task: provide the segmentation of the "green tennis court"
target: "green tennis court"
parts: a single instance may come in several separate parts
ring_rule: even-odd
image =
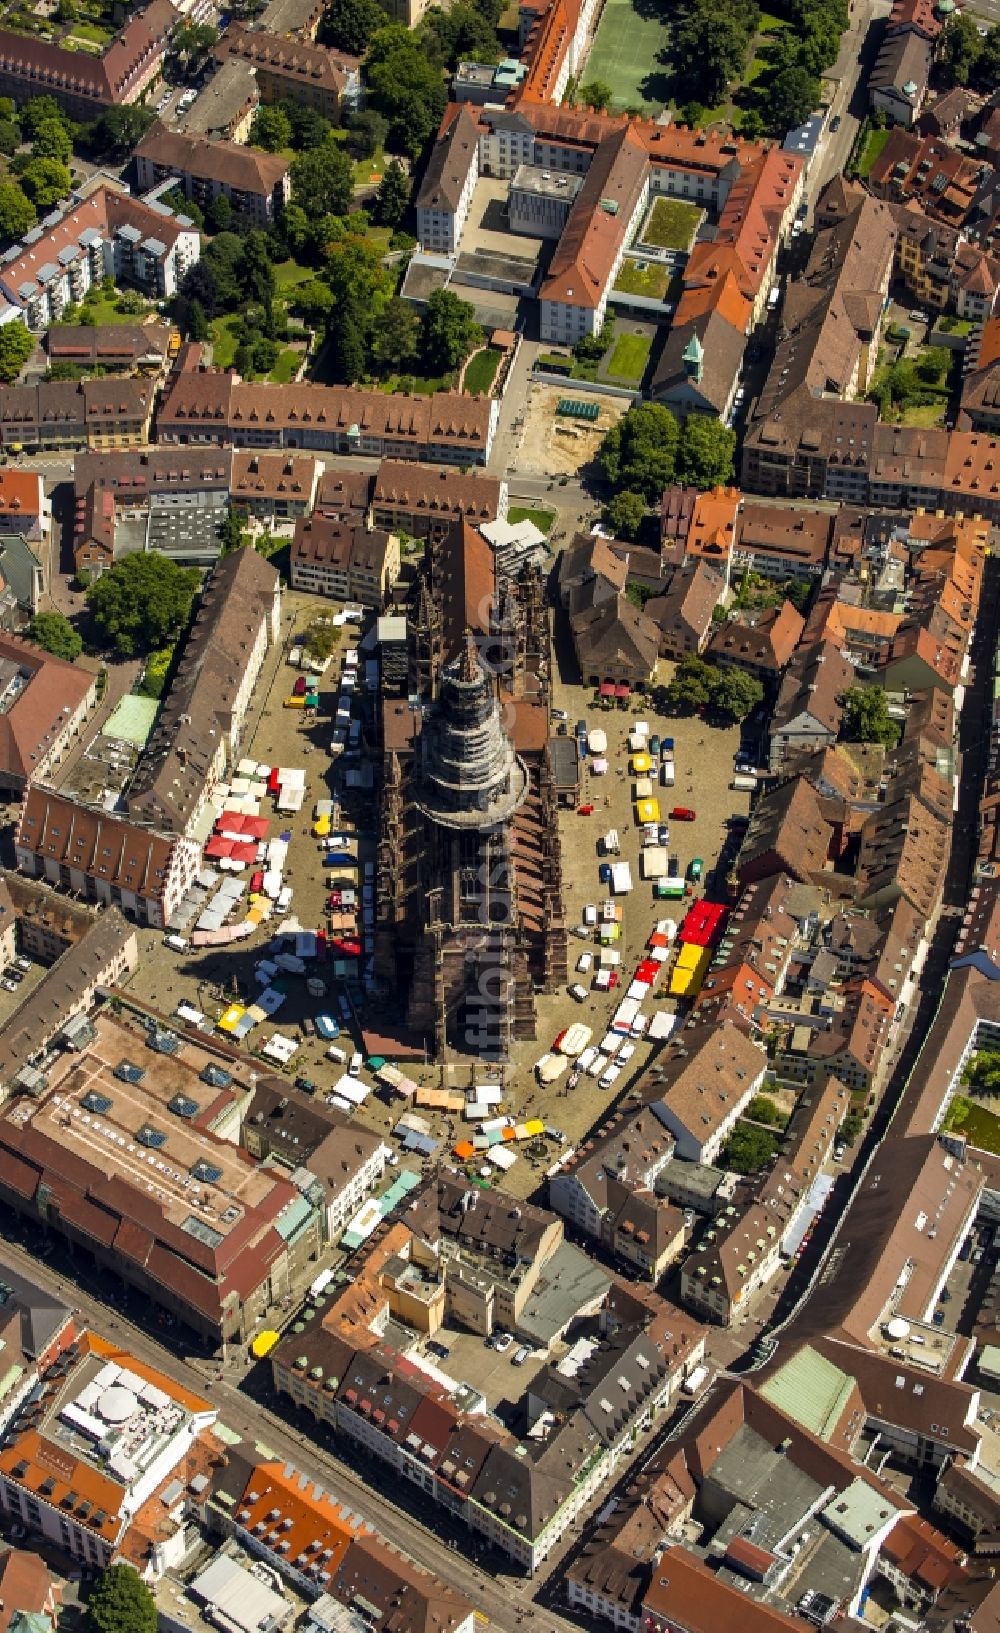
[[[581,82],[602,81],[612,89],[615,108],[642,107],[647,112],[658,112],[669,98],[670,73],[658,61],[658,54],[666,43],[669,34],[661,18],[643,14],[648,8],[644,2],[641,12],[630,0],[606,0],[594,43],[581,76]]]

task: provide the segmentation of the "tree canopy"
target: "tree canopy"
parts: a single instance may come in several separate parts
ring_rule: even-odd
[[[616,490],[626,489],[653,501],[673,479],[679,436],[678,424],[671,411],[661,404],[646,402],[633,407],[610,430],[602,443],[599,456],[605,474]]]
[[[34,341],[23,322],[15,320],[0,327],[0,380],[9,385],[16,380],[34,348]]]
[[[256,111],[250,128],[249,139],[251,144],[274,154],[292,145],[292,124],[287,112],[280,104],[261,104]]]
[[[376,32],[387,25],[389,15],[376,0],[332,0],[323,17],[321,27],[321,38],[323,42],[337,47],[356,56],[363,56]]]
[[[704,414],[689,414],[685,420],[680,432],[675,469],[675,480],[706,490],[729,483],[733,478],[736,433],[716,419]]]
[[[34,205],[19,185],[15,181],[7,180],[0,183],[0,237],[6,240],[19,238],[35,224],[37,213]]]
[[[474,307],[449,290],[437,289],[429,297],[423,317],[422,347],[425,366],[429,373],[444,373],[458,366],[483,339],[483,331],[476,319]]]
[[[638,536],[646,517],[647,511],[646,503],[642,495],[626,489],[613,496],[606,509],[606,520],[618,539],[633,540]]]
[[[68,619],[57,611],[44,611],[35,614],[28,625],[27,632],[28,639],[55,656],[69,662],[76,661],[83,649],[83,640]]]
[[[737,667],[726,667],[715,671],[711,693],[711,703],[713,708],[735,721],[743,721],[764,699],[764,687],[761,681],[744,669]]]
[[[751,42],[759,21],[759,9],[752,0],[737,4],[735,0],[686,0],[677,22],[672,25],[671,56],[684,83],[692,88],[708,107],[719,102],[743,70]]]
[[[126,556],[89,586],[86,593],[89,606],[99,630],[120,657],[127,658],[166,646],[188,623],[200,579],[197,569],[180,567],[172,560],[156,551]]]
[[[393,228],[399,227],[406,213],[410,196],[410,180],[400,163],[393,158],[386,168],[376,196],[376,216],[380,224]]]
[[[297,155],[290,164],[289,175],[293,200],[312,218],[321,218],[327,214],[347,215],[353,201],[354,172],[350,161],[340,146],[328,139],[321,146],[309,149]]]
[[[721,668],[693,653],[678,662],[674,676],[664,691],[667,708],[686,713],[709,707],[735,721],[745,719],[764,698],[764,687],[756,677],[737,667]]]
[[[87,1606],[86,1633],[157,1633],[158,1619],[155,1601],[150,1590],[130,1565],[119,1563],[106,1568],[92,1590]]]
[[[723,1149],[720,1160],[722,1166],[731,1172],[746,1174],[754,1173],[765,1166],[779,1148],[780,1142],[777,1136],[755,1125],[739,1121]]]
[[[855,686],[848,689],[843,698],[845,736],[853,740],[868,743],[878,743],[891,748],[897,743],[900,733],[899,726],[889,716],[886,694],[877,686]]]
[[[379,30],[372,39],[367,61],[368,105],[385,118],[388,124],[388,138],[392,147],[416,157],[437,129],[447,102],[447,90],[439,68],[429,58],[414,35],[404,27],[393,24]]]

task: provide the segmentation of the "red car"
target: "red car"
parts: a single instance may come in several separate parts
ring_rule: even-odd
[[[675,807],[669,814],[671,820],[690,822],[696,820],[696,814],[695,810],[685,807]]]
[[[619,978],[619,972],[616,970],[612,970],[609,975],[609,989],[613,989],[617,987]]]
[[[584,816],[589,816],[593,814],[594,808],[593,804],[585,804],[578,807],[578,814]]]
[[[300,676],[295,679],[293,690],[293,695],[298,696],[305,696],[307,689],[307,681],[305,676]]]

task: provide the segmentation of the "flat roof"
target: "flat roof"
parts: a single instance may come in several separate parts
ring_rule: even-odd
[[[197,1126],[224,1092],[201,1081],[197,1064],[185,1057],[186,1049],[166,1055],[147,1046],[142,1033],[119,1025],[103,1014],[95,1019],[95,1041],[79,1053],[60,1055],[50,1070],[51,1091],[41,1103],[22,1100],[11,1108],[7,1120],[38,1130],[80,1160],[150,1196],[166,1219],[198,1240],[217,1246],[243,1220],[245,1212],[265,1205],[279,1178],[248,1159],[237,1147]],[[134,1066],[140,1081],[125,1081],[114,1072]]]

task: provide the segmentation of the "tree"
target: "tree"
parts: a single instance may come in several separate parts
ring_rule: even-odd
[[[394,291],[395,275],[384,266],[377,247],[367,240],[351,238],[334,247],[324,275],[333,293],[338,308],[348,308],[366,335],[378,316],[385,308]]]
[[[376,0],[333,0],[323,17],[321,28],[321,40],[357,56],[363,56],[376,32],[386,26],[387,14]]]
[[[716,670],[711,692],[712,707],[736,721],[742,721],[760,704],[764,696],[764,688],[761,681],[741,668],[734,667]]]
[[[70,171],[66,164],[58,160],[49,158],[32,158],[20,171],[20,182],[23,190],[38,209],[45,209],[65,198],[71,190],[72,180]]]
[[[332,655],[340,639],[340,632],[338,628],[324,621],[318,621],[309,625],[301,639],[306,652],[315,660],[321,662]]]
[[[347,136],[347,149],[356,160],[371,158],[384,144],[388,133],[388,123],[384,117],[369,108],[349,114],[346,118]]]
[[[857,686],[848,689],[843,698],[844,722],[845,735],[852,740],[868,743],[877,743],[889,748],[894,747],[899,737],[899,727],[889,716],[886,694],[877,686],[863,687]]]
[[[741,1121],[736,1125],[721,1155],[721,1165],[731,1172],[750,1174],[764,1167],[779,1148],[779,1138],[766,1130]]]
[[[711,665],[697,655],[693,655],[683,658],[676,668],[675,673],[665,690],[665,701],[668,708],[679,712],[693,712],[706,706],[712,698],[713,685],[717,672]]]
[[[250,130],[249,137],[251,144],[270,152],[276,153],[291,146],[293,134],[291,120],[282,105],[267,105],[261,104],[255,113]]]
[[[265,327],[269,327],[272,317],[274,296],[276,291],[276,280],[267,235],[259,230],[249,232],[243,242],[243,247],[239,265],[239,275],[242,295],[247,303],[253,303],[261,308],[265,319]]]
[[[292,125],[292,144],[298,152],[320,146],[327,140],[331,127],[330,122],[316,110],[307,106],[288,102],[281,104]]]
[[[366,347],[364,330],[352,306],[343,306],[337,310],[329,331],[334,364],[339,379],[345,384],[353,384],[364,375],[366,364]]]
[[[83,641],[68,619],[54,610],[36,613],[28,625],[27,634],[29,640],[55,656],[69,662],[76,661],[83,649]]]
[[[87,590],[87,600],[98,627],[120,658],[125,658],[164,647],[174,639],[189,620],[200,576],[196,568],[182,568],[159,552],[145,552],[127,556],[98,578]]]
[[[785,132],[803,124],[819,104],[821,89],[818,75],[800,63],[794,64],[775,76],[769,87],[767,105],[770,127],[776,131]]]
[[[577,99],[579,104],[585,107],[589,107],[597,111],[607,111],[611,106],[614,94],[612,88],[604,82],[599,80],[593,80],[581,86],[577,93]]]
[[[401,25],[391,25],[380,30],[372,39],[367,62],[368,104],[388,121],[389,141],[396,148],[416,157],[437,129],[446,106],[447,91],[439,69],[430,61],[413,35]]]
[[[499,60],[501,49],[495,27],[479,8],[465,0],[457,0],[445,10],[435,5],[424,14],[419,30],[419,41],[430,60],[439,66],[451,70],[462,60],[489,62]]]
[[[313,278],[297,286],[291,293],[292,305],[313,328],[324,328],[334,308],[334,297],[329,285],[320,279]]]
[[[948,86],[967,86],[976,68],[983,46],[973,14],[963,11],[952,13],[948,19],[939,43],[938,58],[938,71]]]
[[[606,509],[606,519],[616,537],[627,540],[635,540],[645,521],[647,509],[643,495],[627,490],[623,490],[612,498]]]
[[[457,367],[483,339],[483,331],[476,319],[474,307],[449,290],[437,289],[429,298],[424,312],[422,326],[422,356],[428,373],[444,373]]]
[[[245,518],[236,506],[230,503],[220,536],[220,547],[222,556],[240,548],[246,543],[243,525]]]
[[[742,114],[740,133],[746,140],[756,141],[765,135],[765,122],[763,116],[757,108],[751,108]]]
[[[32,352],[35,342],[23,322],[16,320],[0,326],[0,380],[7,384],[14,383]]]
[[[410,179],[397,159],[393,159],[386,168],[376,196],[376,218],[380,224],[392,228],[399,226],[405,216],[410,196]]]
[[[689,414],[680,432],[676,461],[676,480],[706,490],[729,483],[733,477],[736,433],[717,420],[703,414]]]
[[[140,695],[152,698],[162,697],[166,688],[167,679],[173,660],[175,647],[169,646],[152,653],[147,660],[138,690]]]
[[[217,233],[231,230],[233,221],[233,209],[229,199],[224,193],[220,193],[207,203],[205,210],[205,226],[210,233]]]
[[[191,24],[183,23],[173,31],[164,66],[173,78],[184,80],[193,79],[205,65],[219,38],[218,31],[209,24]]]
[[[221,232],[214,237],[204,250],[199,264],[207,268],[214,285],[215,307],[220,310],[234,310],[241,303],[242,295],[241,268],[243,253],[243,240],[234,232]]]
[[[303,209],[308,217],[319,218],[329,213],[343,216],[349,212],[353,199],[354,174],[350,161],[338,145],[328,140],[324,145],[299,154],[292,160],[289,170],[292,197]]]
[[[33,141],[41,124],[50,119],[54,119],[64,124],[72,131],[73,127],[71,122],[59,103],[48,94],[29,99],[20,109],[17,116],[26,140]]]
[[[761,1094],[753,1096],[746,1109],[746,1116],[753,1121],[764,1123],[779,1129],[784,1128],[788,1120],[786,1116],[771,1097]]]
[[[136,103],[109,107],[90,128],[88,135],[88,149],[111,158],[123,158],[130,154],[157,118],[154,109]]]
[[[608,433],[601,446],[599,457],[605,474],[617,492],[623,489],[641,494],[649,501],[658,501],[663,490],[673,479],[679,432],[676,419],[663,404],[643,403],[629,409],[623,417]]]
[[[0,183],[0,237],[5,240],[19,238],[33,226],[37,218],[35,207],[18,184],[9,180]]]
[[[392,297],[373,325],[371,344],[372,359],[377,368],[384,372],[404,372],[415,364],[420,353],[421,335],[420,320],[410,304],[398,297]]]
[[[114,1564],[105,1569],[90,1595],[87,1608],[87,1633],[156,1633],[158,1622],[155,1600],[150,1590],[130,1565]]]
[[[720,101],[744,67],[750,42],[759,21],[758,7],[751,3],[735,5],[732,0],[686,0],[686,7],[678,22],[672,29],[672,56],[682,82],[688,80],[697,87],[702,100],[710,106]]]
[[[32,152],[35,157],[56,159],[65,164],[71,158],[73,149],[72,138],[66,126],[60,119],[46,119],[39,123],[32,145]]]

